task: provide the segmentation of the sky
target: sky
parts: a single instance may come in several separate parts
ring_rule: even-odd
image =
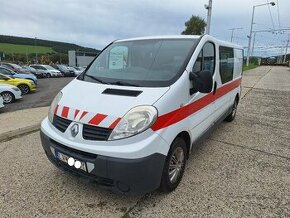
[[[184,29],[184,23],[193,15],[199,16],[206,20],[207,12],[204,6],[209,0],[104,0],[12,0],[1,0],[0,7],[0,34],[29,37],[74,43],[80,45],[100,49],[104,48],[107,44],[114,40],[141,36],[164,35],[179,35]],[[223,40],[229,41],[231,37],[231,28],[242,28],[244,29],[235,30],[234,35],[233,42],[243,46],[247,46],[249,32],[253,5],[257,5],[269,2],[271,0],[213,0],[213,4],[211,26],[211,35]],[[256,7],[254,19],[254,30],[267,30],[282,27],[290,27],[290,0],[275,0],[276,6],[264,6]],[[284,32],[266,33],[256,33],[255,53],[264,56],[268,56],[284,53],[289,31]],[[274,46],[283,46],[283,48],[270,48]]]

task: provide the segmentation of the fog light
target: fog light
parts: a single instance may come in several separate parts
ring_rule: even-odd
[[[76,169],[79,169],[81,166],[81,162],[79,161],[75,161],[74,165]]]

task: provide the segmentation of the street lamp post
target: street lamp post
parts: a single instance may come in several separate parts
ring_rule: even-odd
[[[203,5],[206,7],[204,8],[208,10],[207,17],[207,23],[206,30],[206,34],[210,34],[211,17],[212,7],[212,0],[209,0],[209,1],[208,5]]]
[[[247,53],[247,60],[246,65],[249,66],[249,61],[251,48],[252,34],[253,30],[254,18],[255,8],[260,6],[269,5],[269,4],[273,6],[275,6],[275,3],[273,2],[268,2],[270,3],[266,3],[258,5],[254,5],[253,7],[252,16],[250,30],[250,35],[248,37],[249,39]]]

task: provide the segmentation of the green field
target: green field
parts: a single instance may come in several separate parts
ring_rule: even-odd
[[[255,64],[250,63],[252,64],[249,64],[249,66],[244,65],[243,67],[243,71],[245,71],[253,69],[259,66]]]
[[[26,45],[20,45],[5,43],[0,43],[0,52],[3,52],[7,54],[25,54],[36,53],[36,52],[40,54],[52,53],[54,52],[51,47],[38,46]]]

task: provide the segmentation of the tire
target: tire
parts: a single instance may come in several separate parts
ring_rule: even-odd
[[[164,166],[161,180],[160,189],[163,192],[167,193],[173,191],[179,184],[183,176],[186,163],[187,155],[187,150],[185,141],[181,138],[177,137],[173,142],[167,156]],[[175,162],[176,164],[173,163]],[[172,165],[171,167],[169,166]]]
[[[51,77],[50,73],[47,73],[46,76],[46,78],[50,78]]]
[[[232,107],[231,113],[225,118],[225,121],[230,122],[231,122],[235,119],[237,110],[238,103],[238,99],[236,98]]]
[[[8,92],[4,91],[6,92],[2,92],[1,95],[3,99],[3,101],[6,105],[7,104],[14,102],[15,98],[14,94],[10,92],[6,91]]]
[[[21,91],[22,95],[28,94],[30,91],[30,89],[28,85],[24,84],[20,84],[18,87]]]

